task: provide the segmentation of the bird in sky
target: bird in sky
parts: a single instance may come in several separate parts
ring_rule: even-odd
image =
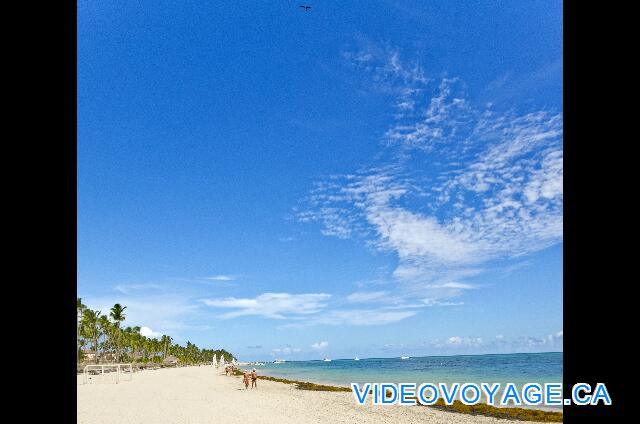
[[[307,11],[312,8],[310,7],[312,6],[301,5],[298,7],[305,9],[303,10]]]

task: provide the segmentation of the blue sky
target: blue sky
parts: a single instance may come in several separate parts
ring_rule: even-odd
[[[126,324],[145,326],[147,334],[165,334],[206,347],[229,349],[242,359],[294,359],[562,350],[562,2],[417,1],[311,2],[312,10],[304,13],[297,2],[78,2],[78,294],[89,307],[105,310],[117,301],[128,307]]]

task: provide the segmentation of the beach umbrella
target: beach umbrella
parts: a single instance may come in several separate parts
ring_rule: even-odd
[[[218,366],[217,361],[217,355],[214,354],[213,357],[212,362],[212,366],[216,367]]]

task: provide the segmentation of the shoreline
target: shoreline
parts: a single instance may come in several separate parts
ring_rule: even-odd
[[[291,381],[292,383],[303,382],[307,384],[314,384],[324,386],[340,388],[346,388],[350,392],[352,391],[348,385],[343,385],[330,381],[315,380],[311,381],[294,380],[282,377],[271,373],[267,374],[272,369],[265,369],[255,368],[259,371],[265,372],[264,376],[276,378],[282,380]],[[530,409],[542,411],[547,412],[556,412],[563,413],[563,409],[562,406],[557,407],[547,406],[540,406],[522,405],[517,407],[513,406],[492,406],[498,408],[513,408]],[[246,366],[255,367],[252,365],[248,365]]]
[[[131,381],[123,381],[117,384],[103,383],[77,384],[77,415],[79,424],[104,424],[116,422],[123,424],[173,424],[180,423],[201,424],[214,422],[237,423],[255,422],[268,423],[293,423],[308,424],[320,422],[349,423],[413,423],[428,422],[444,424],[504,423],[506,419],[439,410],[433,407],[410,407],[397,405],[381,407],[363,407],[356,404],[351,393],[339,389],[335,391],[305,390],[297,388],[293,383],[285,384],[260,377],[257,389],[245,390],[241,378],[225,376],[223,370],[209,366],[168,368],[145,372],[135,372]],[[83,381],[80,374],[77,382]]]
[[[476,405],[464,405],[461,401],[455,400],[453,405],[446,405],[441,399],[434,405],[423,405],[418,403],[414,406],[429,407],[449,412],[455,413],[475,415],[482,415],[490,417],[496,417],[521,420],[526,417],[537,421],[548,422],[561,422],[563,415],[562,408],[557,409],[550,407],[520,406],[497,406],[480,403]],[[285,384],[294,384],[299,390],[353,392],[350,388],[346,386],[336,385],[332,383],[312,382],[286,379],[274,376],[264,375],[257,378],[269,381],[273,381]],[[236,371],[235,376],[242,376],[241,371]]]

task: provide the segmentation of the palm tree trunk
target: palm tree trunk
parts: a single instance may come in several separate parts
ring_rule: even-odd
[[[119,362],[120,354],[120,329],[118,325],[116,332],[116,356],[115,361],[118,362]]]
[[[96,365],[98,362],[98,340],[99,336],[98,333],[97,328],[98,327],[94,328],[94,352],[94,358]]]
[[[107,337],[105,332],[102,345],[102,349],[99,356],[99,361],[102,361],[104,358],[105,351],[107,346],[106,345],[107,342],[106,337]]]

